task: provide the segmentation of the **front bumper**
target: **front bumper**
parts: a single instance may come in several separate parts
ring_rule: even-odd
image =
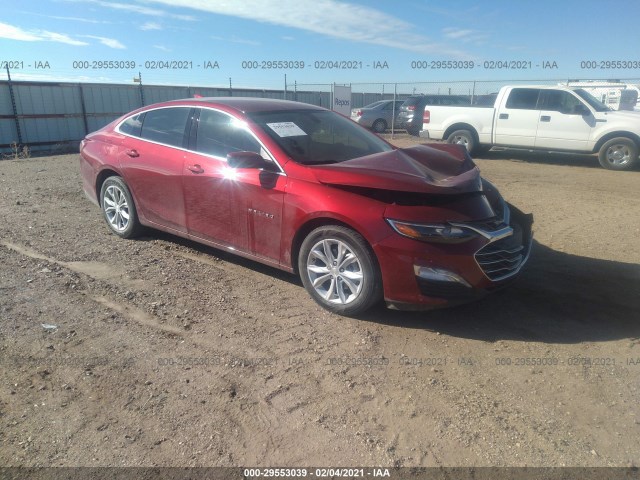
[[[385,301],[390,308],[403,309],[414,309],[435,308],[464,303],[478,299],[493,291],[503,288],[513,281],[527,262],[531,251],[533,217],[509,205],[507,222],[490,222],[457,224],[478,232],[477,238],[461,244],[432,244],[420,242],[396,235],[375,246],[383,275]]]

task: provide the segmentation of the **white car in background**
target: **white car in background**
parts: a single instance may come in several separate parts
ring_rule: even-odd
[[[381,100],[360,108],[351,109],[351,119],[362,126],[370,129],[377,133],[382,133],[391,127],[393,118],[396,117],[404,100],[396,100],[394,105],[394,100]],[[397,127],[397,124],[393,126]]]

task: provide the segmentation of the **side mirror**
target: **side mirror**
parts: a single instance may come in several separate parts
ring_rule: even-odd
[[[227,154],[227,162],[230,168],[249,168],[256,169],[265,168],[267,165],[267,161],[258,153],[246,151],[242,151],[238,152],[231,152]]]

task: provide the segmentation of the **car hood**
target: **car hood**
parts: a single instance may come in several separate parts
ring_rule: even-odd
[[[419,193],[442,194],[453,194],[477,192],[482,190],[479,170],[463,146],[448,144],[434,144],[429,146],[423,145],[370,155],[330,165],[311,166],[318,181],[328,185],[362,187],[377,189]]]

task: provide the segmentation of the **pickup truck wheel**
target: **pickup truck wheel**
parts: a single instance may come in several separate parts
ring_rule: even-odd
[[[473,135],[470,131],[466,130],[458,130],[451,133],[447,139],[448,143],[455,144],[464,145],[469,153],[474,153],[476,145],[475,139]]]
[[[381,119],[377,119],[373,124],[372,126],[372,130],[377,133],[383,133],[386,131],[387,127],[385,120]]]
[[[639,152],[638,147],[635,142],[628,138],[624,137],[617,137],[605,142],[600,149],[598,157],[600,163],[604,168],[614,170],[628,170],[634,167],[638,162],[638,158]]]

